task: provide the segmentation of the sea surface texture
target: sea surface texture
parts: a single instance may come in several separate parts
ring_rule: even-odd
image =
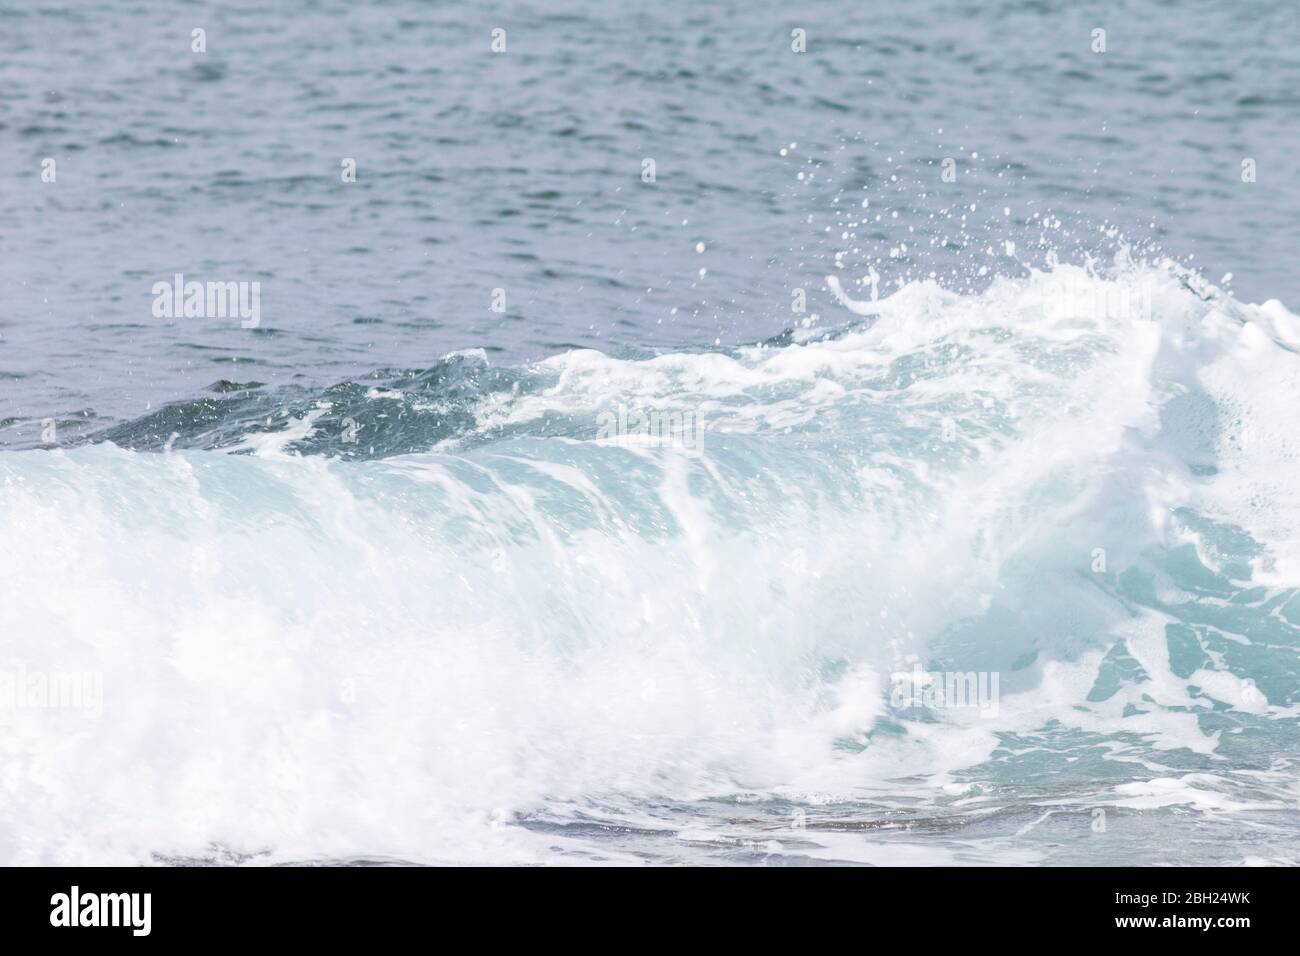
[[[1300,859],[1300,268],[1300,17],[1288,3],[691,3],[137,3],[0,4],[0,863],[1296,864]]]

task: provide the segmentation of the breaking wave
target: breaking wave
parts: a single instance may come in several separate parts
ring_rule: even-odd
[[[102,708],[0,706],[5,775],[0,857],[17,863],[122,863],[164,860],[699,861],[1079,862],[1109,832],[1108,863],[1158,860],[1180,815],[1199,814],[1207,837],[1184,862],[1295,862],[1298,850],[1300,504],[1293,410],[1300,407],[1300,319],[1277,302],[1244,305],[1174,266],[1120,264],[1105,270],[1062,265],[968,295],[914,282],[833,330],[813,325],[747,348],[613,354],[578,349],[525,367],[493,368],[482,353],[455,353],[420,371],[386,370],[318,392],[231,382],[64,448],[0,454],[0,671],[102,675]],[[997,696],[972,709],[898,693],[902,674],[991,674]]]

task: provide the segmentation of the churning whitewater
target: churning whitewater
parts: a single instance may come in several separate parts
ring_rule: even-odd
[[[962,294],[914,281],[833,328],[824,319],[754,346],[610,353],[577,348],[531,364],[493,365],[482,351],[456,352],[417,370],[385,369],[322,391],[233,381],[65,447],[0,455],[1,631],[13,639],[4,672],[101,675],[102,707],[0,708],[5,772],[0,858],[21,864],[223,861],[1113,863],[1149,861],[1194,819],[1199,837],[1179,850],[1187,863],[1299,863],[1300,514],[1294,410],[1300,407],[1300,319],[1276,300],[1248,306],[1172,264],[1120,261],[1108,268],[1061,265]],[[10,697],[36,691],[11,676]]]

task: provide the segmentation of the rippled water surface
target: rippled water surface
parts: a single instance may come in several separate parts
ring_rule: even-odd
[[[326,385],[381,367],[424,368],[450,350],[483,347],[500,362],[535,358],[576,346],[673,346],[754,341],[788,326],[792,288],[807,288],[813,313],[833,312],[820,278],[840,260],[856,277],[874,263],[884,285],[936,271],[952,285],[1023,271],[1048,249],[1097,251],[1105,224],[1199,264],[1252,300],[1300,298],[1294,263],[1300,227],[1300,62],[1294,53],[1300,27],[1287,5],[1192,3],[1102,5],[913,3],[882,4],[662,3],[649,10],[599,2],[478,7],[413,3],[226,4],[189,10],[169,3],[81,3],[0,7],[0,138],[7,158],[0,200],[0,399],[9,409],[0,442],[21,443],[45,416],[113,423],[223,380]],[[263,326],[251,335],[228,323],[154,320],[150,286],[180,271],[198,279],[261,281]],[[38,176],[43,157],[59,162],[55,189]],[[190,53],[193,27],[208,30],[207,54]],[[507,53],[491,55],[491,29],[507,29]],[[357,182],[341,183],[341,159],[357,160]],[[942,159],[959,162],[956,183],[940,182]],[[790,52],[794,28],[807,31],[807,54]],[[1257,182],[1241,183],[1242,158],[1256,160]],[[506,313],[489,311],[494,288],[507,290]],[[642,159],[656,160],[654,187],[641,183]],[[1106,53],[1091,52],[1096,28],[1106,29]],[[1003,255],[1004,238],[1020,242],[1015,259]]]

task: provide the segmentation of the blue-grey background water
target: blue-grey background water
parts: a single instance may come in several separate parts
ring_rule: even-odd
[[[120,3],[0,4],[0,433],[6,590],[0,635],[8,664],[104,673],[105,718],[88,730],[78,714],[10,713],[22,757],[0,847],[8,860],[293,859],[1209,863],[1296,862],[1298,845],[1293,518],[1295,319],[1273,301],[1300,303],[1300,19],[1287,4],[1190,2],[625,3]],[[1001,674],[1002,718],[978,722],[885,707],[891,669],[925,666]],[[188,279],[260,283],[260,319],[155,316],[152,287],[180,272]],[[710,422],[707,449],[599,443],[601,417],[626,405]],[[891,301],[876,326],[835,300],[828,274],[854,298]],[[54,836],[70,806],[109,821],[79,840]],[[154,811],[148,827],[119,817],[143,803]],[[1094,306],[1140,302],[1139,316]],[[83,742],[56,754],[51,733]]]
[[[790,325],[791,288],[809,288],[817,313],[831,310],[818,293],[838,251],[852,269],[883,255],[882,278],[1009,271],[1000,243],[987,263],[983,249],[1005,235],[1038,249],[1042,217],[1059,217],[1051,247],[1095,251],[1103,224],[1192,260],[1252,301],[1300,299],[1294,262],[1300,227],[1300,70],[1295,13],[1284,5],[1196,3],[1008,4],[666,3],[649,10],[598,2],[479,7],[420,3],[169,4],[165,3],[5,5],[0,36],[0,140],[3,144],[0,391],[7,444],[33,437],[33,418],[84,416],[102,425],[226,379],[327,384],[374,368],[422,366],[451,350],[482,347],[501,360],[533,358],[569,348],[754,342]],[[261,281],[263,327],[254,334],[212,323],[153,319],[151,285],[179,271],[197,279]],[[875,211],[851,243],[841,239],[846,214],[869,194]],[[191,29],[208,30],[207,54],[191,54]],[[507,29],[507,54],[490,53],[492,28]],[[40,181],[42,158],[57,159],[56,187]],[[941,183],[940,162],[959,161],[957,183]],[[807,54],[792,53],[792,29],[807,30]],[[340,162],[357,160],[357,183],[341,182]],[[493,288],[507,291],[505,314],[489,310]],[[1257,182],[1241,182],[1242,159],[1256,160]],[[640,181],[645,157],[656,160],[656,184]],[[1091,52],[1095,28],[1106,29],[1106,53]]]

